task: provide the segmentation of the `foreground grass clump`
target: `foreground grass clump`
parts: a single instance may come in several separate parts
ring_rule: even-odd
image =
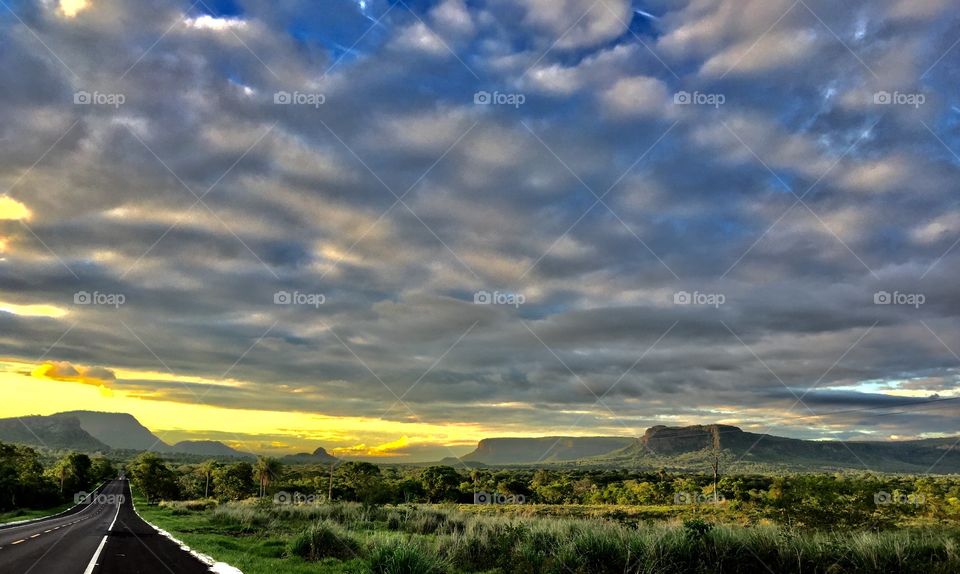
[[[209,510],[217,507],[217,501],[214,499],[197,499],[199,500],[177,501],[163,501],[159,503],[160,507],[169,509],[175,514],[183,515],[192,512],[203,510]]]
[[[361,544],[339,524],[329,520],[322,520],[302,531],[291,539],[288,550],[291,555],[314,561],[329,557],[340,559],[347,559],[358,556],[361,550]]]
[[[450,567],[439,557],[425,546],[408,540],[386,539],[376,542],[369,556],[369,571],[373,574],[444,574],[451,571]]]
[[[960,572],[960,530],[948,528],[903,528],[883,531],[815,530],[764,524],[743,525],[718,523],[710,513],[694,518],[648,521],[522,515],[516,508],[504,513],[465,512],[455,507],[432,505],[365,506],[354,503],[311,505],[273,505],[248,501],[224,504],[210,510],[203,504],[147,506],[138,502],[138,507],[147,519],[172,532],[193,547],[239,568],[246,574],[366,573],[401,574],[407,572],[446,574],[716,574],[772,572],[788,574],[955,574]]]

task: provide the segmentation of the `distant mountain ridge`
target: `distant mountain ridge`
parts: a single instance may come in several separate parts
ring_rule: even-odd
[[[282,457],[281,461],[287,464],[330,464],[339,461],[339,459],[331,455],[322,447],[318,447],[311,453],[299,453]]]
[[[94,437],[81,427],[80,421],[74,417],[50,417],[35,415],[21,417],[0,419],[0,441],[8,443],[15,443],[59,449],[70,449],[88,452],[103,452],[111,450],[111,447]]]
[[[255,455],[239,451],[219,441],[211,440],[190,440],[178,442],[168,448],[168,452],[212,456],[245,457],[251,457]]]
[[[68,419],[73,418],[78,420],[82,429],[98,440],[115,449],[124,449],[163,452],[167,452],[170,446],[155,435],[138,421],[135,417],[127,413],[114,413],[78,410],[53,414],[49,417]]]
[[[440,464],[475,468],[485,466],[570,464],[634,468],[705,471],[719,451],[727,472],[754,471],[760,468],[799,471],[865,470],[879,472],[960,474],[960,449],[957,437],[901,441],[815,441],[749,432],[732,425],[713,424],[672,427],[660,425],[649,428],[641,437],[570,436],[487,438],[479,441],[475,450],[458,459],[449,457],[439,462],[418,465]],[[46,416],[36,415],[0,419],[0,442],[92,453],[104,453],[114,450],[134,450],[197,456],[252,457],[216,440],[189,440],[170,445],[162,441],[130,414],[86,411],[70,411]],[[313,451],[284,456],[281,460],[287,464],[330,464],[340,461],[321,446]]]
[[[160,439],[130,414],[87,411],[69,411],[45,416],[37,415],[0,419],[0,442],[27,444],[31,446],[92,452],[104,452],[112,450],[131,450],[189,454],[205,456],[223,456],[244,457],[252,455],[238,451],[218,441],[206,440],[182,441],[171,446]]]
[[[713,457],[715,446],[728,457],[728,464],[734,468],[752,465],[763,465],[792,470],[809,471],[859,470],[881,472],[927,473],[960,473],[960,448],[954,448],[958,437],[899,441],[821,441],[797,439],[744,431],[738,427],[727,425],[694,425],[683,427],[654,426],[650,428],[629,447],[594,460],[616,465],[657,467],[700,468],[708,466]]]
[[[579,437],[556,436],[554,437],[522,438],[491,438],[481,440],[475,450],[463,456],[461,460],[469,462],[480,462],[486,464],[527,464],[571,461],[579,459],[599,456],[620,450],[634,443],[635,439],[631,437],[611,437],[607,436]]]
[[[746,471],[760,467],[799,471],[859,470],[881,472],[925,473],[960,473],[960,447],[955,448],[958,437],[901,441],[822,441],[798,439],[749,432],[732,425],[713,424],[672,427],[660,425],[648,428],[642,437],[571,437],[493,438],[481,440],[474,451],[462,457],[462,461],[498,465],[579,464],[617,467],[703,471],[707,470],[718,448],[728,469]]]

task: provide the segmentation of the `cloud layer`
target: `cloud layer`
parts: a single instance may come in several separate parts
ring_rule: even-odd
[[[0,21],[0,192],[0,309],[0,356],[111,367],[169,372],[168,382],[117,379],[111,386],[158,400],[438,423],[468,421],[504,431],[640,434],[650,424],[722,421],[793,436],[850,437],[955,433],[956,407],[886,403],[888,396],[957,396],[960,209],[957,204],[960,19],[945,1],[821,2],[694,0],[687,3],[567,0],[396,2],[163,2],[92,0],[86,3],[14,2]],[[15,311],[33,304],[70,309],[64,316],[32,316]],[[244,380],[245,384],[205,385],[189,378]],[[378,446],[392,453],[407,447],[388,439]]]

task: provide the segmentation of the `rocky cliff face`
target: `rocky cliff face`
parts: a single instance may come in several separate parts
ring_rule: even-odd
[[[745,433],[738,427],[727,425],[712,424],[714,425],[695,425],[683,427],[669,427],[661,425],[648,428],[639,441],[650,450],[659,454],[674,454],[712,448],[716,445],[723,448],[739,443]]]
[[[493,438],[481,440],[474,451],[461,458],[465,461],[473,461],[488,464],[530,464],[538,462],[553,462],[574,460],[608,454],[633,444],[635,439],[628,437],[539,437],[535,438]]]
[[[23,444],[36,447],[47,447],[57,449],[80,450],[86,452],[105,452],[110,450],[110,446],[102,442],[83,429],[77,417],[26,416],[16,418],[0,419],[0,442]]]
[[[84,411],[71,411],[50,415],[55,418],[77,419],[83,429],[95,438],[114,449],[148,450],[159,452],[169,452],[170,447],[145,427],[134,417],[127,413],[119,413]]]

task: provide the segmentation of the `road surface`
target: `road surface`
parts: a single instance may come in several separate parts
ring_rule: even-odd
[[[115,480],[107,483],[89,503],[57,516],[26,524],[0,528],[0,573],[7,574],[201,574],[210,572],[209,567],[152,528],[135,513],[132,503],[128,480]]]

